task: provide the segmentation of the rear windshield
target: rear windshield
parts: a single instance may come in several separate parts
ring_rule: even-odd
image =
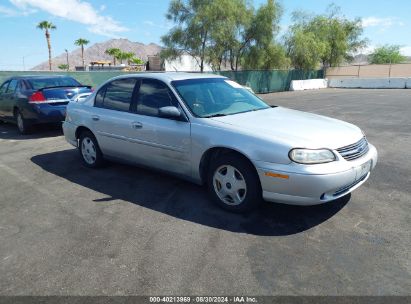
[[[51,77],[49,78],[38,78],[28,79],[28,81],[33,89],[36,90],[49,87],[58,87],[65,86],[69,87],[76,86],[80,86],[81,84],[73,78],[69,77],[57,77],[53,78]]]

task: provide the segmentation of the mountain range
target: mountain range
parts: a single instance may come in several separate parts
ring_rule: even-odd
[[[161,47],[155,43],[145,44],[137,42],[133,42],[127,39],[113,39],[100,43],[96,43],[84,49],[84,57],[87,66],[92,61],[113,61],[113,58],[105,53],[106,50],[110,48],[118,48],[125,52],[133,52],[137,57],[146,61],[148,55],[156,55],[161,51]],[[82,66],[81,48],[80,48],[68,53],[70,70],[74,70],[74,66]],[[57,71],[60,64],[66,64],[66,53],[64,53],[52,58],[52,69]],[[49,70],[48,61],[43,62],[31,69],[33,70]]]

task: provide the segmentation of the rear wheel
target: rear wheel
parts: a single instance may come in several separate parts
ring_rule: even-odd
[[[28,134],[30,130],[30,126],[29,124],[22,114],[20,110],[16,109],[15,112],[15,116],[18,129],[21,134]]]
[[[226,210],[239,213],[248,211],[257,207],[261,201],[261,188],[258,176],[253,166],[249,161],[238,155],[234,154],[228,154],[220,157],[212,162],[208,176],[208,186],[209,192],[215,202]]]
[[[79,141],[79,151],[84,165],[91,168],[97,168],[102,166],[104,162],[102,153],[99,147],[96,139],[94,135],[89,131],[85,131],[80,134]]]

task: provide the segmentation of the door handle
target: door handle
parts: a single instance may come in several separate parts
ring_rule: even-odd
[[[99,121],[100,119],[101,118],[97,115],[92,115],[92,120],[95,121]]]
[[[141,129],[143,126],[143,124],[139,122],[134,122],[130,125],[132,125],[132,128],[137,129]]]

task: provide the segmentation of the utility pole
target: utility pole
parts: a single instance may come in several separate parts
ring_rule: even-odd
[[[26,57],[30,57],[31,56],[41,54],[39,53],[30,53],[32,54],[27,54],[23,56],[22,55],[23,70],[24,71],[26,71],[26,67],[25,60]]]
[[[67,71],[69,71],[69,62],[68,51],[69,50],[65,49],[66,55],[66,61],[67,67]]]

